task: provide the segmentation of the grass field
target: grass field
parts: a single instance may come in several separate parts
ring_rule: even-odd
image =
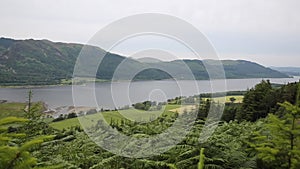
[[[174,112],[179,111],[178,114],[182,110],[187,109],[184,107],[180,108],[180,105],[172,104],[170,104],[166,106],[165,105],[163,113],[162,111],[147,111],[132,109],[123,110],[115,111],[111,111],[100,113],[104,116],[103,117],[107,123],[111,123],[112,119],[115,122],[119,122],[123,119],[127,119],[132,121],[143,122],[148,122],[155,119],[161,115],[161,114],[168,115],[174,114]],[[69,128],[73,126],[77,126],[82,125],[86,127],[88,127],[95,124],[98,120],[102,119],[102,117],[99,112],[96,114],[88,115],[77,118],[67,119],[62,121],[50,123],[51,126],[55,128],[60,130]],[[244,96],[240,95],[228,95],[230,96],[226,96],[225,101],[227,103],[231,103],[230,98],[232,97],[236,98],[235,103],[242,103],[243,99]],[[216,97],[212,99],[216,102],[220,102],[224,100],[224,97]],[[204,99],[208,99],[206,98],[201,98]]]
[[[0,118],[2,118],[10,116],[20,117],[24,117],[25,113],[24,111],[25,105],[25,103],[1,103],[0,106]]]
[[[93,114],[91,115],[82,116],[78,118],[67,119],[62,121],[50,123],[50,124],[53,128],[58,129],[60,130],[69,128],[73,126],[77,126],[82,125],[85,127],[89,127],[97,123],[98,120],[102,119],[101,113],[103,117],[108,124],[113,120],[115,122],[121,122],[122,119],[127,119],[132,121],[143,122],[148,122],[152,120],[154,120],[162,114],[167,115],[171,115],[175,113],[171,111],[169,111],[180,107],[180,105],[169,105],[162,107],[164,108],[160,111],[147,111],[132,109],[123,110],[115,111],[111,111]]]
[[[187,111],[188,112],[193,111],[191,110],[196,109],[197,106],[195,105],[188,105],[184,106],[169,110],[172,112],[176,112],[180,114],[181,114]]]
[[[0,118],[2,118],[12,116],[19,117],[23,117],[25,116],[25,112],[24,110],[26,106],[26,103],[13,102],[10,102],[6,103],[1,103],[0,106]],[[43,104],[40,102],[36,102],[38,103],[33,103],[33,105],[32,106],[36,108],[37,111],[42,112],[44,109]]]
[[[237,100],[235,100],[234,103],[242,103],[243,101],[244,96],[242,95],[228,95],[230,96],[225,96],[225,103],[230,103],[230,101],[231,103],[230,98],[233,97]],[[212,98],[215,102],[222,102],[224,101],[224,97],[216,97]],[[209,98],[201,98],[205,100]]]

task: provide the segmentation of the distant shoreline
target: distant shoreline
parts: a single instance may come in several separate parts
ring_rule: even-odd
[[[54,87],[67,86],[71,86],[74,84],[70,83],[62,83],[60,84],[54,84],[36,85],[0,85],[0,88],[9,88],[24,89],[37,88]],[[284,78],[267,77],[247,78],[229,78],[225,79],[226,80],[243,79],[260,79],[264,80],[273,79],[285,79],[300,78],[300,76],[290,76],[292,77]],[[121,82],[131,82],[131,80],[123,80],[113,81],[109,80],[97,79],[95,82],[96,83],[102,83]],[[139,82],[156,81],[165,81],[176,80],[174,79],[163,79],[159,80],[136,80],[133,82]],[[84,85],[89,84],[94,82],[95,81],[87,81],[85,82],[79,83],[76,85]],[[203,79],[199,80],[195,80],[197,81],[216,80],[224,80],[224,79]],[[177,81],[192,81],[194,80],[177,79]]]
[[[29,88],[27,89],[34,88],[38,88],[51,87],[66,86],[71,86],[68,84],[56,84],[52,85],[48,84],[50,85],[20,85],[6,86],[0,85],[0,88],[14,88],[19,89],[17,88],[22,89],[24,89]]]

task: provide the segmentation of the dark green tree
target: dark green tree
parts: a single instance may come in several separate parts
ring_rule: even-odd
[[[251,121],[255,121],[259,119],[260,118],[265,118],[268,114],[270,110],[276,103],[277,102],[273,103],[271,98],[271,94],[273,91],[272,87],[269,81],[265,81],[263,80],[262,82],[258,84],[253,88],[248,91],[244,96],[242,107],[242,111],[236,116],[239,121],[244,120]]]
[[[280,168],[295,169],[300,167],[300,126],[299,122],[300,114],[300,84],[299,84],[297,97],[295,106],[288,102],[278,104],[285,109],[285,115],[281,118],[273,114],[269,114],[263,130],[255,134],[257,135],[253,139],[254,143],[250,143],[251,147],[257,151],[257,155],[258,159],[262,161],[262,166],[269,168]]]
[[[224,109],[222,117],[222,120],[228,122],[232,120],[235,120],[235,118],[240,106],[240,104],[238,104],[226,103]]]
[[[22,132],[26,133],[26,138],[30,138],[29,139],[38,135],[44,135],[53,134],[53,129],[45,122],[43,117],[42,116],[42,112],[44,108],[43,109],[43,104],[39,102],[36,103],[32,102],[32,100],[33,94],[31,90],[28,93],[28,100],[27,105],[24,110],[25,110],[25,117],[28,119],[30,119],[19,129],[23,131]]]
[[[206,101],[201,101],[201,104],[199,105],[198,118],[203,119],[205,119],[208,115],[211,105],[211,102],[213,102],[209,99],[204,100]]]
[[[231,103],[233,103],[237,100],[236,99],[235,97],[231,97],[230,99]]]

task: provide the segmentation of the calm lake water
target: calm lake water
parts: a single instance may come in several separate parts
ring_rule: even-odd
[[[88,84],[84,86],[75,86],[73,89],[75,93],[76,106],[90,106],[94,107],[96,102],[98,104],[98,108],[107,108],[112,109],[116,107],[118,108],[126,105],[147,100],[152,100],[161,102],[167,99],[182,95],[183,96],[190,96],[202,93],[206,93],[228,91],[234,91],[245,90],[254,86],[263,79],[226,79],[226,84],[224,80],[204,80],[193,82],[195,81],[179,81],[177,82],[173,80],[155,81],[125,82],[118,82],[96,83],[94,89],[93,84]],[[73,105],[72,86],[57,86],[53,87],[41,87],[31,88],[33,92],[33,101],[42,101],[46,103],[50,109],[52,109],[63,106],[69,106]],[[26,102],[29,88],[0,88],[0,100],[7,100],[11,102]],[[278,79],[274,78],[268,79],[273,83],[284,84],[291,82],[299,81],[300,77],[296,77],[292,78],[284,78]],[[95,100],[93,96],[95,96]]]

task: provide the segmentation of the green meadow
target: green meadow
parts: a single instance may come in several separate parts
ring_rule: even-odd
[[[145,122],[145,123],[156,119],[157,117],[161,116],[165,116],[167,117],[175,113],[169,110],[172,110],[180,107],[180,105],[165,105],[167,106],[163,106],[162,110],[158,111],[146,111],[134,109],[132,108],[124,110],[113,111],[97,112],[99,113],[89,115],[81,116],[77,118],[66,119],[61,121],[55,122],[50,123],[50,124],[53,128],[58,129],[60,130],[82,125],[85,127],[89,127],[96,123],[97,123],[98,120],[103,119],[109,124],[112,122],[119,123],[123,120],[129,120],[139,122]]]

